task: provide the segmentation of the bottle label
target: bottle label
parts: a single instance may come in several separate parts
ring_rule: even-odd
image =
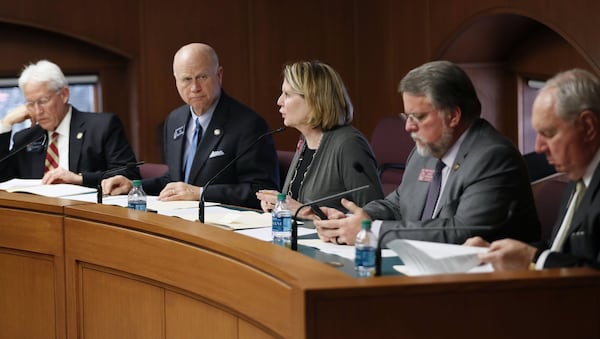
[[[372,247],[368,246],[369,247],[356,247],[355,258],[355,266],[358,267],[369,267],[367,268],[375,267],[375,259],[376,249]]]
[[[291,232],[292,224],[292,218],[289,216],[284,216],[278,217],[280,216],[273,215],[272,220],[272,231],[275,232]]]
[[[131,201],[129,202],[128,203],[128,208],[136,210],[145,211],[146,211],[146,205],[147,205],[145,201]]]

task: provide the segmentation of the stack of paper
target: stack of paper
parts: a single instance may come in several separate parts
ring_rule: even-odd
[[[410,275],[419,275],[467,272],[476,268],[481,264],[478,258],[478,253],[486,252],[488,248],[466,246],[451,244],[433,242],[399,239],[388,242],[387,247],[391,249],[398,255],[405,265],[404,273]],[[479,271],[490,271],[491,265],[485,270]]]

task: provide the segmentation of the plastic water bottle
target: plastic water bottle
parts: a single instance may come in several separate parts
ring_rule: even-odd
[[[286,203],[286,193],[279,193],[277,196],[277,202],[272,212],[272,227],[273,243],[286,247],[290,246],[291,239],[292,217],[292,212],[288,207]]]
[[[145,193],[142,188],[141,180],[133,180],[133,187],[128,194],[128,208],[142,211],[146,211],[147,203],[147,197]]]
[[[355,242],[355,269],[359,277],[370,277],[374,276],[375,270],[375,261],[377,245],[377,238],[371,231],[371,220],[363,220],[361,223],[361,230],[357,235]]]

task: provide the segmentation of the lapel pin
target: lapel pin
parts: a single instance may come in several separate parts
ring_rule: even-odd
[[[213,133],[214,133],[215,136],[219,136],[221,134],[221,130],[219,129],[215,129]]]
[[[178,138],[180,136],[184,134],[184,126],[179,126],[181,127],[176,128],[174,132],[173,137],[174,140]]]
[[[454,163],[453,170],[456,171],[459,169],[460,165],[461,164],[456,163],[455,165]]]
[[[83,136],[83,132],[78,132],[76,136],[76,139],[81,139]]]

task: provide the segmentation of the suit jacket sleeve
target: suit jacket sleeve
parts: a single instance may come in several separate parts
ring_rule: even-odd
[[[91,135],[89,140],[85,140],[82,146],[80,160],[76,168],[71,171],[82,174],[83,178],[83,185],[93,187],[97,185],[103,179],[103,173],[107,170],[113,169],[124,166],[129,163],[136,163],[136,158],[124,132],[123,126],[117,116],[111,113],[83,113],[90,116],[86,118],[96,118],[87,122],[88,126],[87,131]],[[136,179],[140,177],[139,171],[136,167],[115,174],[120,174],[132,179]],[[72,130],[70,133],[77,132]]]

